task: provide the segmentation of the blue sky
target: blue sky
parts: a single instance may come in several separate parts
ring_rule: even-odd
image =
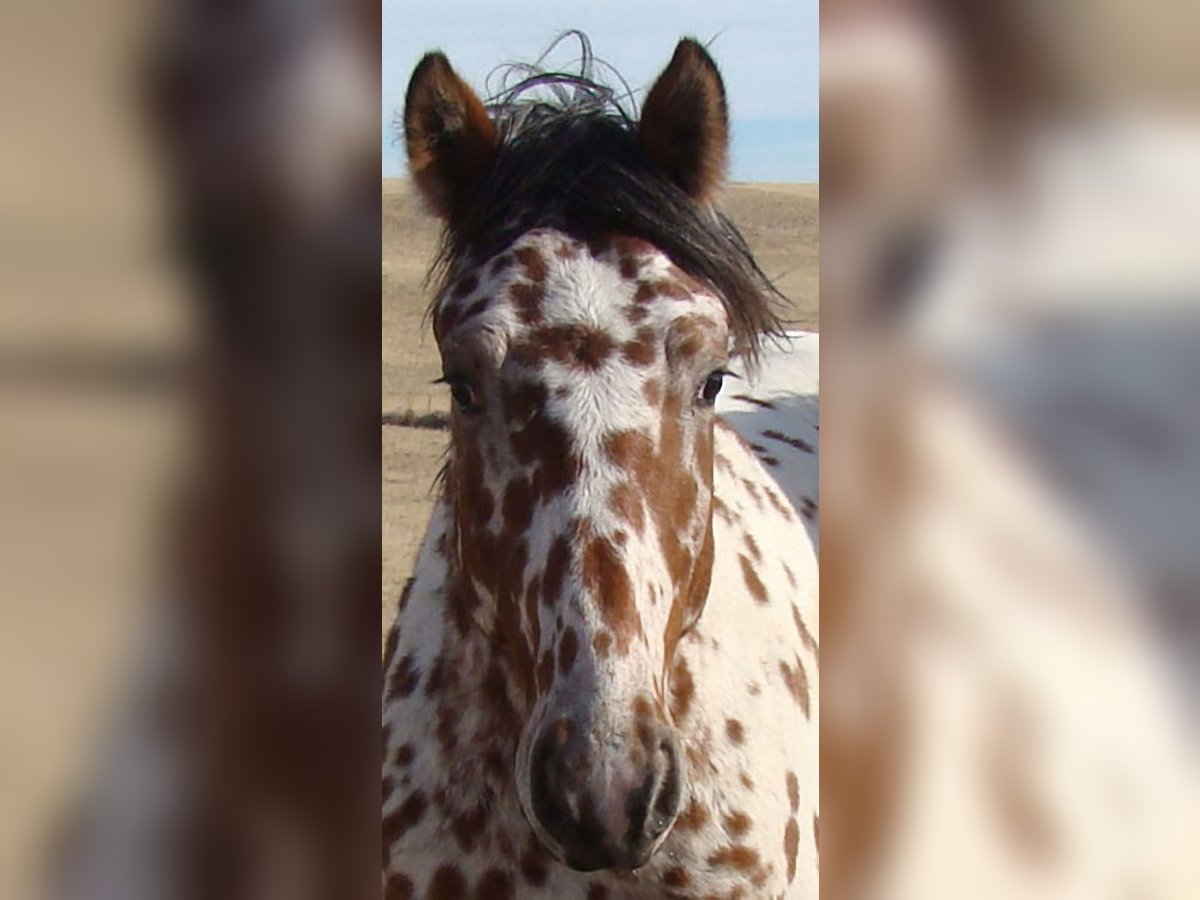
[[[737,181],[816,181],[818,177],[818,0],[643,0],[383,0],[383,83],[381,116],[384,176],[404,174],[403,147],[395,141],[394,120],[402,108],[407,79],[419,58],[430,49],[442,49],[460,74],[482,94],[487,73],[503,62],[535,60],[558,32],[574,27],[588,33],[596,56],[615,66],[641,97],[668,60],[679,37],[693,36],[708,44],[726,82],[732,125],[731,177]],[[554,59],[565,64],[572,56],[565,46]]]

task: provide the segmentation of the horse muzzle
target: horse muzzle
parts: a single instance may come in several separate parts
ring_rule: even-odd
[[[566,864],[575,870],[634,869],[646,864],[668,834],[680,811],[682,792],[679,743],[672,729],[662,722],[637,722],[628,736],[600,733],[567,716],[550,721],[534,741],[530,765],[532,811],[542,829],[557,845]]]

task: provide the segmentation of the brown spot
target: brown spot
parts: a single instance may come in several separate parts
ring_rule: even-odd
[[[687,316],[679,319],[672,325],[667,343],[667,350],[669,358],[674,361],[685,362],[691,359],[708,347],[716,348],[717,340],[717,327],[711,319],[699,316]]]
[[[413,746],[409,743],[404,743],[397,750],[394,758],[396,767],[405,768],[410,765],[416,755]]]
[[[388,699],[405,698],[412,694],[419,682],[420,673],[415,665],[412,655],[408,654],[402,658],[392,673],[390,681],[390,687]]]
[[[756,562],[761,562],[763,558],[761,551],[756,541],[751,534],[745,532],[743,539],[752,559]]]
[[[493,868],[489,870],[482,876],[475,889],[474,900],[512,900],[515,896],[513,881],[510,875],[501,870]]]
[[[744,836],[750,829],[752,825],[752,821],[748,815],[740,811],[736,811],[724,817],[723,824],[727,833],[736,838]]]
[[[647,405],[652,409],[657,408],[661,402],[663,396],[661,383],[656,379],[648,379],[643,386],[643,392]]]
[[[613,488],[610,494],[609,503],[610,508],[622,521],[626,523],[635,534],[641,534],[644,528],[645,520],[643,506],[642,492],[630,481],[622,481]]]
[[[742,483],[743,487],[753,500],[759,509],[763,509],[763,504],[761,494],[758,485],[748,479],[743,478]]]
[[[474,274],[470,274],[459,281],[455,286],[453,292],[453,297],[458,300],[463,299],[476,290],[479,284],[478,277]]]
[[[759,864],[759,854],[752,848],[742,845],[732,845],[720,849],[709,856],[707,861],[710,867],[732,868],[744,872],[752,872]]]
[[[530,885],[536,887],[544,886],[548,873],[544,852],[537,840],[536,836],[531,835],[529,843],[520,863],[522,877]]]
[[[471,811],[454,816],[451,822],[451,828],[459,845],[463,852],[468,853],[473,851],[479,838],[483,833],[487,820],[487,807],[480,806]]]
[[[736,518],[726,503],[719,498],[714,497],[713,502],[713,511],[724,520],[727,524],[732,525]]]
[[[696,832],[702,829],[710,820],[710,813],[694,797],[687,807],[679,816],[676,823],[676,828],[686,832]]]
[[[672,718],[676,723],[681,723],[688,713],[695,693],[695,684],[691,673],[684,659],[681,655],[673,666],[671,681],[671,695],[670,710]]]
[[[788,581],[790,587],[794,589],[799,585],[795,575],[788,564],[785,561],[782,566],[785,576]]]
[[[517,312],[518,317],[522,323],[529,325],[536,324],[541,318],[541,307],[545,297],[545,288],[541,284],[517,283],[510,286],[508,290],[510,298]]]
[[[389,876],[386,883],[384,900],[411,900],[414,896],[414,887],[412,881],[403,874],[396,873]]]
[[[691,294],[687,288],[671,280],[660,279],[652,281],[640,280],[633,301],[639,304],[646,304],[659,297],[682,300],[690,299]]]
[[[574,629],[568,627],[560,638],[558,650],[558,664],[559,672],[565,676],[571,672],[578,652],[578,638]]]
[[[411,829],[420,823],[426,811],[428,804],[424,794],[418,790],[409,795],[396,810],[383,818],[381,828],[383,843],[385,850],[397,842]]]
[[[768,489],[766,492],[769,501],[776,511],[787,521],[792,521],[796,518],[792,507],[779,496],[775,491]]]
[[[667,869],[663,876],[662,882],[664,886],[670,889],[683,889],[689,887],[691,880],[688,873],[682,866],[676,866]]]
[[[598,605],[605,624],[613,634],[619,654],[624,655],[628,650],[629,644],[641,629],[640,617],[634,602],[633,587],[619,554],[610,540],[602,537],[596,537],[587,542],[582,556],[581,575],[583,585],[592,595]]]
[[[726,733],[729,740],[736,745],[743,745],[745,741],[745,730],[743,724],[735,719],[731,718],[726,720]]]
[[[767,430],[762,433],[763,437],[783,443],[802,452],[811,454],[815,452],[812,445],[799,438],[792,437],[776,430]]]
[[[794,669],[785,662],[780,662],[780,670],[785,684],[795,701],[800,707],[806,718],[810,718],[810,700],[807,676],[802,664],[797,656]]]
[[[815,519],[818,511],[818,505],[810,498],[804,496],[801,500],[801,513],[805,519],[811,521]]]
[[[792,604],[793,619],[799,635],[803,644],[814,654],[818,654],[818,645],[805,623],[799,609],[796,604]]]
[[[755,571],[749,559],[743,554],[738,555],[745,583],[753,599],[760,604],[766,604],[768,599],[765,587]]]
[[[610,336],[598,329],[576,325],[559,325],[537,329],[530,337],[527,343],[512,350],[512,354],[519,362],[534,367],[540,359],[547,359],[593,371],[600,368],[603,364],[616,350],[616,344]]]
[[[435,872],[426,895],[429,900],[462,900],[466,896],[467,888],[464,877],[457,867],[453,865],[447,865],[441,867]]]
[[[604,885],[596,884],[589,887],[587,895],[587,900],[608,900],[609,894],[608,890]]]
[[[548,272],[547,262],[536,248],[525,247],[515,252],[516,262],[522,267],[524,276],[530,281],[539,284],[546,280]]]
[[[643,327],[638,330],[634,338],[623,346],[622,354],[626,361],[635,366],[647,366],[653,363],[657,355],[657,342],[656,335],[653,329],[648,327]]]
[[[796,862],[799,840],[799,827],[795,818],[790,818],[785,828],[784,843],[784,851],[787,864],[787,875],[789,885],[794,880],[796,868]]]
[[[798,811],[800,799],[799,783],[796,774],[792,771],[786,772],[786,786],[791,810],[793,814]]]
[[[610,634],[605,631],[601,631],[594,636],[592,642],[593,649],[598,658],[602,659],[607,657],[611,651],[612,639]]]

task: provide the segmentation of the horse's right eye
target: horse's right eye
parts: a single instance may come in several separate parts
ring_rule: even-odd
[[[465,376],[449,375],[442,379],[450,388],[452,398],[457,408],[462,412],[468,414],[478,412],[480,408],[475,392],[470,383]]]
[[[724,370],[717,370],[708,375],[702,384],[698,393],[697,400],[702,407],[713,407],[723,384],[723,380],[728,373]]]

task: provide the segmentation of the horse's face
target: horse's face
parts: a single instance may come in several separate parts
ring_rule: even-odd
[[[454,402],[452,454],[447,487],[452,507],[457,625],[489,634],[502,680],[489,677],[490,704],[511,704],[520,736],[515,763],[518,792],[527,817],[547,849],[577,869],[641,866],[664,840],[678,812],[684,785],[678,737],[665,702],[671,661],[680,637],[699,615],[710,586],[712,555],[713,404],[727,360],[730,323],[726,305],[648,242],[616,237],[622,229],[591,220],[570,224],[581,233],[609,235],[584,243],[550,227],[527,230],[488,260],[464,250],[452,260],[455,274],[438,299],[433,322]],[[432,209],[446,220],[448,238],[473,246],[481,214],[515,222],[539,210],[491,206],[489,189],[513,204],[530,195],[549,206],[585,192],[581,178],[597,171],[584,147],[563,156],[573,131],[528,157],[503,142],[480,101],[440,55],[431,54],[416,69],[406,97],[405,136],[414,183]],[[696,235],[677,255],[702,246],[742,252],[721,238],[709,204],[723,177],[728,122],[720,76],[704,49],[685,40],[647,96],[635,133],[606,131],[621,173],[636,169],[665,189]],[[592,218],[607,222],[643,197],[635,191],[621,197],[588,192]],[[518,177],[541,177],[515,200],[503,190],[515,159],[523,160]],[[560,181],[549,181],[547,158],[556,156]],[[658,243],[676,242],[677,234],[660,229]]]
[[[481,603],[475,613],[494,636],[530,702],[517,760],[518,786],[529,818],[547,845],[577,868],[640,865],[664,838],[680,806],[681,776],[678,741],[665,703],[669,665],[681,634],[699,615],[710,587],[714,402],[727,361],[728,332],[722,305],[646,243],[620,239],[592,248],[551,231],[535,231],[445,292],[435,320],[446,378],[454,394],[452,459],[449,475],[460,566]]]

